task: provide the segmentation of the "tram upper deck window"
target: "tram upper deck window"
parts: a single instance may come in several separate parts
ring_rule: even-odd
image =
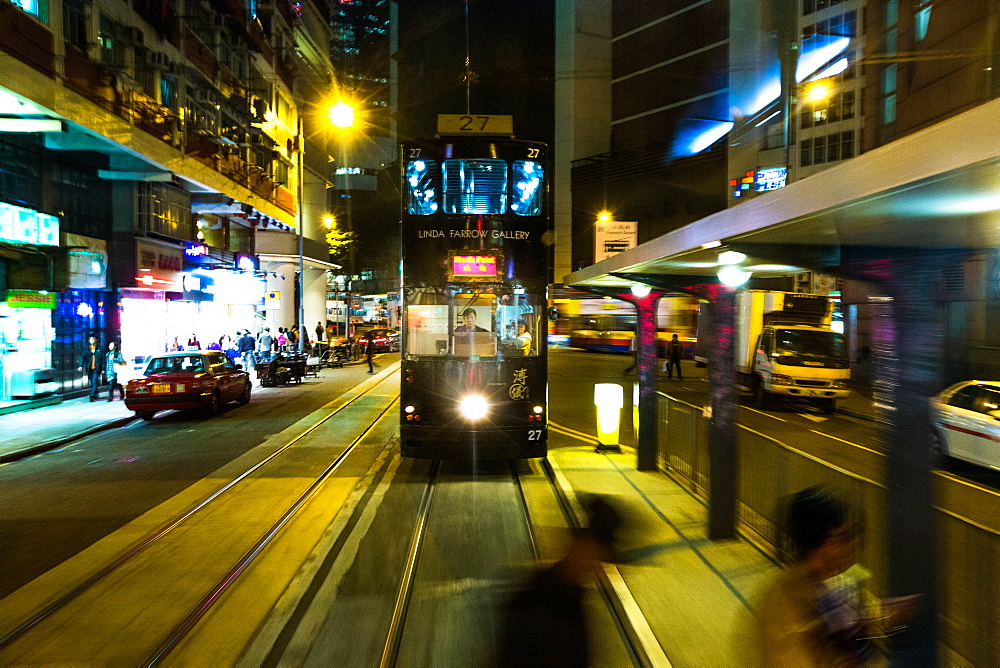
[[[512,163],[512,181],[514,185],[512,196],[511,210],[517,215],[526,216],[539,216],[542,212],[542,198],[544,178],[543,168],[540,162],[529,160],[517,160]]]
[[[407,162],[406,169],[407,197],[407,213],[413,215],[430,215],[436,212],[438,208],[436,187],[437,177],[437,163],[432,160],[415,159]]]
[[[443,194],[443,211],[448,214],[504,214],[507,208],[507,166],[505,160],[489,159],[450,159],[443,162],[442,188]]]

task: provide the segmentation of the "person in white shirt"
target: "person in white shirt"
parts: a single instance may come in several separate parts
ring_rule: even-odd
[[[532,339],[531,335],[527,330],[527,326],[525,320],[518,320],[517,327],[517,338],[522,350],[522,354],[526,356],[530,353]]]

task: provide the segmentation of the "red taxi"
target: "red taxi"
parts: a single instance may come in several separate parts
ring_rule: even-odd
[[[125,405],[143,419],[150,420],[158,410],[203,408],[211,415],[219,414],[223,404],[230,401],[237,401],[241,404],[249,403],[252,387],[248,373],[234,363],[222,352],[211,352],[190,351],[165,354],[152,358],[148,363],[143,376],[128,382],[125,394]]]

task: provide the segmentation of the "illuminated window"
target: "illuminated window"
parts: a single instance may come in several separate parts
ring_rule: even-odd
[[[430,215],[438,211],[437,196],[437,162],[430,160],[417,159],[408,161],[406,167],[407,212],[412,215]]]
[[[507,166],[504,160],[486,159],[452,159],[443,162],[442,177],[443,211],[449,214],[501,214],[506,212],[507,204]]]
[[[512,169],[513,190],[512,195],[511,209],[515,214],[525,216],[536,216],[541,214],[542,208],[544,181],[543,167],[540,162],[529,160],[518,160],[513,162]]]

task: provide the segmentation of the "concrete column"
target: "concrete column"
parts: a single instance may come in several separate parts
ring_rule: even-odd
[[[735,314],[735,290],[718,284],[704,285],[703,296],[708,299],[711,312],[711,355],[709,363],[709,394],[711,413],[708,438],[709,458],[708,535],[710,540],[722,540],[734,538],[736,534],[735,521],[736,495],[736,416],[738,397],[735,382],[734,338]]]
[[[893,666],[936,666],[936,568],[930,416],[928,398],[942,389],[944,322],[944,309],[939,297],[941,268],[962,261],[962,252],[903,249],[880,250],[878,257],[856,257],[842,264],[848,275],[875,282],[886,296],[873,315],[872,339],[875,362],[873,387],[874,400],[886,432],[888,595],[924,594],[919,615],[895,641],[890,656]]]
[[[643,298],[633,297],[631,300],[636,307],[638,344],[636,348],[636,366],[639,389],[639,425],[637,445],[637,470],[654,471],[658,469],[657,457],[658,437],[657,404],[657,324],[656,320],[657,308],[662,293],[653,291]]]

